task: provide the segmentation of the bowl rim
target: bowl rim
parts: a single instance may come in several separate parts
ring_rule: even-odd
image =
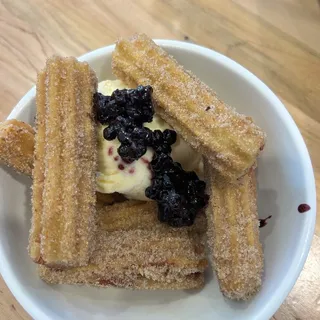
[[[215,60],[224,67],[241,76],[244,80],[248,82],[266,98],[275,109],[284,124],[295,139],[295,143],[299,152],[304,160],[302,165],[303,172],[308,182],[308,189],[306,197],[306,202],[312,207],[308,214],[302,227],[300,240],[297,244],[294,256],[290,267],[286,274],[269,300],[251,319],[270,319],[283,302],[293,287],[297,279],[301,272],[307,258],[311,245],[314,232],[316,217],[316,191],[314,175],[310,157],[307,148],[300,132],[292,117],[277,96],[258,78],[248,70],[233,60],[211,49],[198,45],[181,41],[174,40],[154,39],[156,43],[164,48],[174,48],[181,49],[195,53]],[[20,283],[13,272],[10,268],[10,264],[5,254],[0,241],[0,272],[7,286],[17,300],[26,311],[35,319],[51,319],[34,300],[29,297],[28,293]],[[22,98],[12,110],[7,119],[16,118],[34,97],[35,99],[36,89],[34,85]],[[85,61],[90,60],[96,57],[110,54],[114,50],[115,44],[94,50],[83,55],[78,58],[81,61]]]

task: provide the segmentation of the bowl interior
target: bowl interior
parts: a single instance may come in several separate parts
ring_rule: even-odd
[[[35,319],[87,319],[93,317],[97,319],[165,319],[269,319],[280,305],[292,287],[302,267],[309,249],[314,226],[315,212],[315,196],[314,181],[310,159],[301,136],[294,123],[280,102],[264,84],[243,68],[229,59],[217,53],[194,45],[171,41],[159,41],[178,61],[193,72],[216,91],[220,97],[239,111],[251,116],[268,134],[267,144],[258,164],[258,203],[260,219],[272,215],[267,226],[261,229],[261,240],[263,244],[265,256],[265,270],[262,291],[250,302],[234,302],[224,299],[219,290],[217,280],[209,269],[206,275],[207,281],[205,288],[200,291],[129,291],[115,288],[103,289],[72,286],[48,286],[38,278],[35,266],[28,257],[27,250],[31,214],[30,197],[31,179],[17,175],[10,169],[0,168],[0,245],[1,271],[7,283],[19,301]],[[100,80],[113,78],[111,71],[111,55],[113,45],[86,55],[81,59],[88,61],[97,73]],[[35,114],[35,90],[31,89],[9,116],[33,123]],[[297,208],[300,203],[308,203],[313,209],[305,214],[299,214]]]

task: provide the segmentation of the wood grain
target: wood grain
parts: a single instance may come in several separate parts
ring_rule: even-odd
[[[2,0],[0,4],[0,121],[4,119],[22,96],[34,84],[37,71],[43,67],[46,58],[54,54],[78,56],[86,52],[111,43],[119,36],[128,36],[135,32],[147,32],[152,38],[185,39],[209,47],[230,57],[244,66],[260,78],[280,97],[299,127],[307,144],[313,163],[317,185],[320,181],[320,155],[319,151],[320,135],[320,17],[319,2],[315,0],[193,0],[186,1],[171,0],[107,0],[71,0],[67,1],[57,0],[44,1]],[[273,318],[279,320],[304,319],[320,319],[320,259],[320,219],[318,219],[313,245],[306,264],[293,290]],[[0,319],[31,319],[13,297],[0,277]],[[320,204],[319,192],[316,203]]]

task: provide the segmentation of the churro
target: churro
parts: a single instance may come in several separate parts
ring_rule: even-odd
[[[204,236],[206,228],[206,223],[203,215],[198,216],[193,226],[175,229],[159,222],[156,217],[156,204],[151,202],[128,201],[98,209],[99,220],[96,247],[92,255],[88,266],[59,270],[47,268],[40,268],[40,276],[49,283],[62,283],[100,285],[114,285],[122,287],[141,288],[154,287],[154,289],[159,288],[186,289],[199,287],[203,285],[203,272],[207,265],[205,255]]]
[[[131,271],[129,272],[122,272],[118,273],[113,270],[103,275],[97,275],[89,269],[75,272],[68,272],[55,269],[52,269],[42,265],[38,265],[38,274],[41,279],[50,284],[88,285],[106,288],[111,287],[116,287],[128,289],[143,290],[177,290],[198,289],[203,287],[204,283],[204,277],[203,273],[197,273],[179,277],[171,282],[167,282],[159,281],[147,278]]]
[[[97,87],[97,78],[87,63],[80,63],[74,58],[67,58],[53,57],[47,61],[46,69],[38,74],[36,104],[37,102],[37,130],[35,138],[34,168],[33,175],[33,194],[32,198],[33,208],[32,226],[30,231],[29,248],[30,257],[36,262],[60,268],[65,267],[87,265],[93,244],[95,224],[95,201],[96,143],[95,128],[93,118],[93,95]]]
[[[141,274],[147,277],[154,276],[156,280],[164,281],[170,278],[172,279],[177,275],[184,275],[203,271],[207,264],[205,256],[204,240],[204,236],[206,228],[206,222],[203,214],[199,214],[196,219],[193,226],[181,228],[172,228],[160,222],[157,218],[157,205],[153,202],[128,201],[99,209],[97,250],[90,261],[92,264],[104,267],[111,266],[116,270],[120,268],[138,269]]]
[[[263,260],[262,246],[259,239],[259,224],[257,211],[256,190],[256,179],[254,170],[252,170],[239,181],[236,183],[229,183],[221,180],[214,174],[212,169],[206,161],[205,166],[206,177],[208,176],[210,200],[207,210],[208,229],[207,233],[209,246],[212,260],[217,276],[222,293],[227,297],[233,299],[247,299],[253,296],[259,291],[262,282]]]
[[[31,176],[32,172],[33,164],[34,140],[34,131],[32,127],[28,124],[24,122],[14,119],[10,119],[0,123],[0,162],[14,169],[19,173],[24,174]]]
[[[255,162],[260,150],[264,145],[265,135],[261,129],[253,123],[251,118],[238,114],[235,110],[219,100],[215,92],[189,72],[185,70],[176,61],[144,34],[139,34],[129,39],[120,39],[117,43],[113,53],[112,62],[113,73],[120,79],[130,86],[145,85],[152,85],[156,106],[156,112],[170,125],[195,149],[200,153],[206,156],[211,165],[223,176],[233,179],[243,176]]]
[[[105,231],[109,231],[124,230],[124,231],[136,229],[159,229],[166,231],[168,229],[178,233],[186,232],[182,230],[193,231],[203,233],[206,231],[206,219],[203,213],[198,214],[194,224],[187,228],[172,228],[163,223],[160,223],[157,214],[157,203],[153,201],[148,202],[131,200],[121,203],[117,203],[112,206],[106,206],[99,209],[98,221],[99,228]]]

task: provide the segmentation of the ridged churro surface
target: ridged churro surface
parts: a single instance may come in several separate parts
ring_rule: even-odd
[[[97,78],[87,63],[80,63],[74,58],[67,58],[53,57],[47,61],[45,70],[38,74],[37,89],[37,130],[35,138],[34,168],[33,175],[33,215],[29,243],[30,256],[35,262],[57,267],[65,267],[87,265],[93,246],[95,223],[95,201],[96,141],[93,117],[93,95],[97,87]]]
[[[40,268],[40,276],[49,283],[85,284],[92,285],[115,285],[120,287],[137,288],[161,288],[184,289],[197,288],[203,285],[203,272],[207,265],[205,254],[204,238],[206,223],[203,215],[197,218],[194,226],[175,229],[159,222],[156,218],[156,205],[149,202],[127,201],[110,206],[100,208],[98,212],[99,220],[96,245],[96,249],[93,253],[88,266],[61,270],[45,268]],[[137,225],[136,220],[143,222]],[[115,219],[116,215],[119,219],[120,223]],[[145,219],[148,214],[150,219]]]
[[[208,237],[208,242],[212,260],[217,276],[222,293],[229,298],[234,299],[248,299],[253,296],[261,289],[263,266],[264,265],[263,258],[262,246],[259,239],[259,224],[257,211],[256,184],[255,173],[253,169],[238,182],[234,184],[228,183],[221,181],[213,174],[212,169],[206,161],[205,168],[206,176],[208,176],[210,200],[207,210],[208,229],[207,233]]]
[[[122,273],[112,272],[101,276],[97,275],[93,272],[88,271],[84,271],[82,276],[78,273],[69,273],[61,272],[60,270],[52,269],[42,265],[38,265],[38,273],[41,279],[50,284],[88,285],[107,288],[108,287],[114,287],[139,290],[181,290],[202,288],[204,284],[204,277],[203,273],[198,273],[182,276],[171,282],[165,282],[149,279],[133,272],[127,273]]]
[[[34,139],[34,131],[32,127],[28,124],[18,120],[12,119],[0,123],[0,161],[6,165],[13,168],[19,173],[30,175],[31,177],[33,165]]]
[[[181,234],[187,231],[193,231],[203,233],[206,231],[206,219],[203,213],[198,214],[194,224],[187,228],[172,228],[163,223],[159,222],[157,215],[158,210],[157,203],[153,201],[147,202],[130,200],[110,206],[106,206],[99,209],[99,227],[105,231],[109,231],[143,229],[141,230],[155,229],[164,230],[165,233],[168,230]]]
[[[129,39],[120,39],[117,43],[113,54],[112,65],[114,74],[128,85],[134,86],[139,85],[149,85],[153,87],[157,113],[181,135],[196,150],[207,157],[212,166],[223,176],[233,179],[241,177],[253,165],[260,150],[264,146],[265,135],[261,129],[254,124],[251,118],[239,114],[233,109],[220,100],[212,90],[193,75],[185,70],[176,61],[144,34],[139,34]]]

